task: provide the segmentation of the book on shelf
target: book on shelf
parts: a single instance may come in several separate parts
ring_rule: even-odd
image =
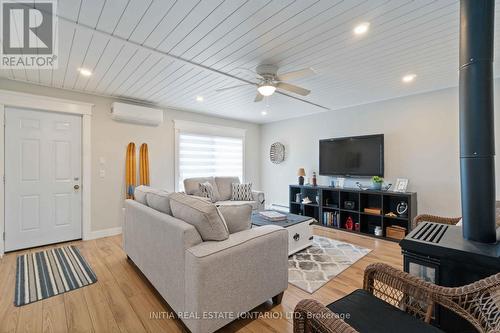
[[[337,227],[341,226],[339,224],[340,219],[339,214],[338,212],[324,212],[323,214],[323,218],[322,223],[324,226],[333,227]]]
[[[259,212],[259,215],[268,220],[273,221],[282,221],[287,219],[287,216],[278,212],[274,211],[263,211]]]

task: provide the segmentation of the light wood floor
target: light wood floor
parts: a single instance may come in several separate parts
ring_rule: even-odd
[[[13,302],[15,275],[15,259],[17,255],[28,252],[22,251],[6,254],[0,261],[0,332],[104,332],[108,333],[119,332],[185,332],[182,325],[177,319],[150,319],[150,313],[154,311],[172,311],[147,281],[126,258],[125,254],[121,248],[121,236],[115,236],[91,241],[79,241],[70,243],[77,246],[97,274],[98,282],[90,286],[21,307],[14,307]],[[363,258],[311,295],[291,285],[286,289],[281,306],[273,306],[270,301],[258,307],[255,311],[291,312],[299,300],[306,298],[313,298],[327,304],[362,286],[364,268],[370,263],[384,262],[402,269],[402,257],[397,243],[360,236],[344,232],[315,227],[314,233],[372,249],[371,253]],[[253,320],[240,319],[223,328],[219,332],[292,332],[292,320],[285,316],[281,319],[262,318]],[[38,251],[44,248],[36,248],[29,251]]]

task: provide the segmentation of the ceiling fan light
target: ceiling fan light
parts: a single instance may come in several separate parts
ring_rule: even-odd
[[[265,84],[258,87],[258,92],[263,96],[270,96],[275,92],[276,88],[275,86],[267,84]]]

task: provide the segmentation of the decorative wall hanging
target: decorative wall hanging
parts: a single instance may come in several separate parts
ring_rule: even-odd
[[[279,164],[285,160],[285,147],[282,143],[278,142],[276,142],[271,145],[270,150],[270,161],[275,164]]]

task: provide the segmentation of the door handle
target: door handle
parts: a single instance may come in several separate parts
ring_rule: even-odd
[[[80,186],[77,184],[75,185],[74,186],[74,190],[79,190]]]

